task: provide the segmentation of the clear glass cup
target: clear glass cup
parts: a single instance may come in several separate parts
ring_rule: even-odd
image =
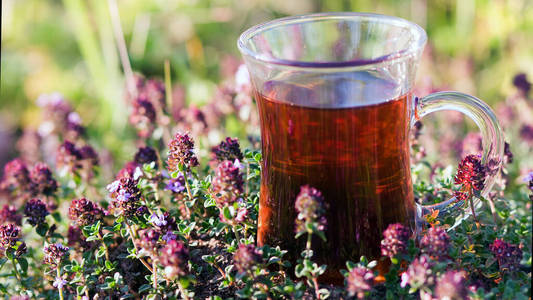
[[[345,268],[346,260],[358,261],[361,254],[373,259],[380,257],[380,242],[383,230],[391,223],[403,223],[416,234],[426,213],[438,209],[441,214],[452,214],[459,223],[466,215],[453,207],[463,204],[453,198],[437,205],[423,206],[413,200],[409,158],[409,130],[417,120],[430,113],[443,110],[459,111],[472,119],[481,131],[483,142],[482,162],[490,166],[492,171],[485,181],[481,196],[486,196],[494,184],[496,174],[501,165],[503,148],[503,134],[492,110],[482,101],[472,96],[457,92],[439,92],[417,99],[412,92],[415,75],[427,37],[425,31],[416,24],[396,17],[361,13],[326,13],[283,18],[252,27],[239,36],[238,45],[250,74],[260,115],[263,160],[257,243],[289,249],[288,258],[295,262],[304,246],[305,238],[296,240],[294,236],[296,212],[293,205],[302,185],[309,185],[321,191],[328,206],[327,213],[326,243],[318,239],[311,241],[317,263],[329,265],[321,281],[341,284],[343,279],[338,270]],[[475,199],[475,206],[479,205],[481,200]]]

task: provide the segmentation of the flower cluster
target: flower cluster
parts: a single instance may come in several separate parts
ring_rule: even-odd
[[[17,158],[7,163],[4,167],[4,174],[2,179],[0,183],[0,188],[7,190],[12,191],[16,190],[23,191],[28,188],[30,182],[30,178],[28,169],[26,164],[22,160]]]
[[[69,248],[64,246],[60,243],[55,243],[57,244],[51,244],[45,247],[44,248],[43,253],[44,251],[44,257],[43,262],[48,265],[55,269],[60,266],[63,261],[68,257],[68,254]]]
[[[194,152],[194,142],[192,138],[186,133],[177,133],[175,137],[169,144],[169,155],[167,160],[168,168],[171,172],[179,171],[179,165],[181,165],[187,169],[197,166],[199,163],[197,158]]]
[[[441,299],[458,300],[467,299],[468,290],[465,284],[465,273],[462,271],[456,271],[452,270],[447,272],[439,278],[435,290],[435,294],[437,297],[437,299]]]
[[[432,272],[432,268],[434,264],[430,258],[426,255],[422,255],[414,260],[409,266],[407,270],[402,274],[401,279],[401,286],[404,287],[408,284],[412,287],[416,287],[417,288],[422,286],[434,284],[435,280],[434,275]]]
[[[217,161],[222,162],[226,160],[233,161],[237,160],[242,161],[243,157],[243,154],[240,148],[239,144],[238,139],[234,138],[234,139],[228,137],[218,145],[212,148],[212,152],[214,156]]]
[[[432,258],[436,260],[441,260],[447,257],[450,245],[450,239],[448,235],[444,229],[440,227],[430,227],[420,241],[420,245],[422,252],[428,255]]]
[[[47,164],[41,163],[37,163],[31,171],[30,175],[31,181],[31,189],[34,195],[35,196],[42,195],[49,196],[53,195],[56,191],[58,187],[57,181],[53,177],[52,172]]]
[[[262,261],[262,255],[254,245],[249,244],[247,245],[243,244],[239,244],[239,246],[233,257],[234,264],[239,273],[247,273],[252,271],[253,267],[261,263]]]
[[[465,187],[469,189],[471,188],[477,191],[479,191],[483,189],[486,176],[486,170],[481,161],[480,157],[476,155],[467,155],[459,164],[457,173],[455,177],[455,184],[461,184]]]
[[[129,119],[130,122],[138,131],[139,136],[145,138],[150,137],[155,127],[156,115],[156,111],[153,105],[147,98],[143,96],[138,96],[133,102],[133,109]]]
[[[144,253],[145,253],[153,258],[157,258],[158,254],[159,245],[159,240],[161,236],[160,232],[157,230],[151,229],[147,229],[142,231],[141,230],[140,235],[139,244]]]
[[[19,242],[20,236],[20,228],[17,226],[13,224],[3,224],[5,225],[0,225],[0,246],[4,249],[10,248],[11,247],[15,245],[18,240]]]
[[[176,239],[177,236],[172,232],[177,229],[177,225],[175,219],[167,212],[160,214],[155,214],[157,213],[152,214],[149,221],[158,229],[162,236],[162,239],[168,242],[168,241]]]
[[[142,215],[144,212],[144,208],[141,204],[141,193],[137,185],[138,181],[128,177],[124,177],[108,185],[107,188],[110,193],[112,198],[111,203],[112,206],[116,213],[114,214],[123,215],[129,218],[136,216]]]
[[[224,161],[218,165],[215,171],[215,175],[211,182],[213,194],[215,195],[215,199],[219,207],[223,207],[225,205],[231,205],[240,198],[244,188],[244,182],[242,173],[240,169],[240,165],[238,162]]]
[[[511,244],[500,239],[496,239],[489,247],[489,248],[496,258],[498,262],[499,266],[502,271],[507,271],[505,270],[513,271],[519,268],[522,257],[522,250],[516,245]]]
[[[92,224],[103,219],[104,213],[101,207],[93,202],[84,198],[72,200],[69,209],[69,216],[71,220],[75,221],[77,225],[82,227],[88,225]]]
[[[156,169],[158,165],[158,156],[156,151],[152,148],[147,146],[148,147],[140,147],[136,153],[134,157],[134,162],[142,166],[142,165],[147,164],[154,162],[155,162]]]
[[[8,223],[12,223],[20,226],[21,224],[22,217],[19,213],[18,215],[16,208],[12,206],[5,204],[0,211],[0,224]]]
[[[319,231],[324,231],[327,224],[324,214],[326,209],[326,205],[321,192],[314,188],[307,185],[301,187],[300,193],[298,195],[295,202],[295,208],[297,213],[297,217],[295,221],[296,225],[296,233],[314,233],[309,231],[310,224]]]
[[[373,272],[369,269],[365,267],[354,267],[349,273],[346,284],[347,286],[347,290],[350,296],[356,295],[360,299],[365,298],[365,293],[371,290],[374,284],[374,280],[375,276]]]
[[[401,224],[397,223],[395,224],[390,224],[387,228],[383,233],[384,238],[381,242],[381,251],[382,255],[387,256],[391,258],[399,254],[405,253],[407,250],[407,244],[409,239],[411,235],[411,231],[406,227]]]
[[[165,268],[164,270],[166,275],[170,278],[174,278],[188,274],[188,268],[189,252],[184,243],[178,240],[171,240],[161,251],[160,259],[161,263]]]
[[[33,198],[28,201],[24,209],[24,215],[28,218],[28,222],[33,226],[37,226],[45,222],[45,218],[49,213],[46,204],[39,199]]]
[[[82,154],[73,142],[67,140],[62,143],[59,147],[57,153],[56,160],[56,164],[59,169],[67,170],[71,173],[77,173],[82,167],[81,162],[82,158]]]

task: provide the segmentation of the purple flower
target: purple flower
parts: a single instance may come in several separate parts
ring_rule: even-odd
[[[71,202],[69,209],[69,215],[70,219],[76,222],[80,226],[84,226],[93,224],[103,219],[104,213],[101,207],[93,202],[84,198],[76,199]]]
[[[56,159],[57,168],[67,170],[72,173],[78,172],[82,167],[81,160],[83,159],[82,154],[79,150],[75,145],[75,144],[67,140],[62,144],[61,144],[57,152]]]
[[[139,209],[141,208],[140,203],[141,197],[141,193],[137,186],[137,181],[132,178],[124,177],[119,180],[114,182],[107,187],[111,194],[111,204],[114,209],[116,214],[122,214],[127,217],[131,217],[140,215],[143,213]]]
[[[420,241],[420,245],[422,252],[437,260],[441,260],[448,256],[448,253],[450,245],[450,239],[448,235],[445,230],[440,227],[430,227]]]
[[[138,163],[132,161],[125,164],[123,168],[119,171],[116,177],[117,180],[123,178],[134,178],[135,173],[138,168],[139,168],[139,164],[136,164]]]
[[[130,116],[129,121],[138,131],[139,136],[144,138],[149,137],[152,133],[154,129],[154,124],[156,120],[156,111],[152,103],[145,97],[145,96],[141,95],[133,100],[133,110]]]
[[[185,183],[185,178],[181,172],[179,172],[177,178],[171,178],[165,188],[167,190],[169,190],[175,193],[179,193],[183,192],[186,188]]]
[[[68,254],[69,248],[64,246],[60,243],[55,243],[57,244],[51,244],[45,247],[43,251],[45,256],[43,261],[44,263],[49,265],[55,269],[56,268],[60,265],[63,260],[67,258]]]
[[[174,278],[186,275],[188,271],[189,252],[185,246],[182,241],[176,240],[170,240],[167,244],[161,251],[160,260],[162,265],[165,267],[164,270],[166,274],[169,278]]]
[[[411,235],[411,231],[406,227],[401,224],[397,223],[395,224],[390,224],[387,228],[383,233],[384,238],[381,242],[381,251],[382,255],[392,258],[397,255],[402,253],[406,253],[407,249],[407,244],[409,239]]]
[[[216,201],[219,208],[221,208],[227,205],[231,205],[239,199],[244,189],[244,183],[243,176],[238,165],[237,165],[230,161],[224,161],[218,165],[215,171],[215,175],[212,180],[211,187]]]
[[[522,251],[518,246],[506,242],[500,239],[496,239],[489,247],[489,248],[496,258],[499,264],[500,270],[505,271],[514,271],[519,268],[522,257],[523,256]]]
[[[531,83],[528,81],[527,76],[525,73],[518,73],[513,79],[513,85],[525,96],[523,97],[527,97],[531,88]]]
[[[243,159],[243,154],[240,148],[239,142],[237,138],[233,139],[228,137],[218,145],[212,148],[212,152],[215,158],[220,162],[227,160],[232,161],[239,160],[239,161]]]
[[[161,237],[161,233],[158,231],[154,229],[147,229],[140,232],[140,240],[139,244],[143,251],[147,254],[153,257],[156,257],[159,246],[159,238]]]
[[[364,298],[366,292],[370,291],[372,289],[374,281],[374,273],[369,269],[365,267],[356,267],[350,271],[346,283],[347,287],[346,288],[350,296],[356,295],[360,299]]]
[[[467,298],[468,293],[468,289],[465,283],[465,273],[461,271],[455,271],[451,270],[442,275],[438,281],[435,289],[435,293],[438,299],[461,300]]]
[[[138,164],[142,166],[142,165],[147,164],[154,162],[155,162],[155,166],[157,169],[158,165],[158,155],[156,151],[153,148],[149,147],[140,147],[134,157],[134,161]]]
[[[177,133],[175,137],[169,144],[169,155],[167,160],[168,168],[170,172],[174,172],[179,170],[178,167],[180,164],[187,168],[195,167],[199,164],[196,156],[194,153],[194,142],[192,138],[186,133]]]
[[[56,191],[58,187],[57,181],[53,177],[52,172],[46,164],[42,163],[39,163],[35,165],[30,174],[31,182],[31,189],[35,197],[36,196],[41,194],[44,195],[49,196],[53,195]]]
[[[528,187],[531,192],[533,192],[533,171],[529,172],[527,176],[524,179],[525,182],[528,183]]]
[[[24,211],[25,216],[28,217],[28,221],[31,225],[36,226],[45,222],[45,218],[49,213],[47,209],[46,204],[41,201],[40,199],[34,198],[29,200],[26,204]]]
[[[16,208],[7,204],[5,204],[0,211],[0,224],[7,223],[13,223],[20,226],[21,224],[22,217],[19,213],[18,215]]]
[[[326,220],[324,216],[326,203],[325,205],[324,199],[320,191],[312,187],[306,185],[301,187],[300,193],[298,195],[295,202],[295,208],[298,215],[295,221],[296,225],[296,233],[310,233],[308,227],[309,224],[315,224],[317,229],[321,231],[325,230],[326,224]]]
[[[482,165],[480,157],[476,155],[467,155],[459,164],[457,173],[455,177],[455,184],[462,184],[464,189],[468,190],[471,188],[478,191],[482,190],[484,186],[484,182],[486,177],[486,168]]]
[[[239,244],[238,248],[234,254],[233,259],[235,264],[234,264],[239,273],[244,273],[251,272],[253,267],[262,262],[262,255],[255,246],[250,244],[248,245],[243,244]]]
[[[165,226],[167,223],[164,216],[155,213],[153,214],[152,214],[150,218],[150,222],[159,227]]]
[[[4,167],[4,174],[0,185],[4,188],[12,191],[18,189],[19,191],[23,191],[27,189],[30,185],[30,181],[29,172],[25,162],[18,158],[7,163]]]
[[[67,281],[61,277],[57,276],[55,279],[54,283],[53,281],[53,286],[59,289],[62,289],[67,283]]]

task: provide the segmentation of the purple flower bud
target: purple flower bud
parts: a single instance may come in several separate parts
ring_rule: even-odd
[[[60,265],[62,261],[68,257],[68,254],[69,248],[64,246],[60,243],[55,243],[57,244],[51,244],[45,247],[43,251],[44,253],[44,258],[43,262],[46,264],[50,265],[51,267],[55,269],[56,268]]]
[[[3,224],[5,225],[0,225],[0,246],[5,249],[9,248],[15,245],[18,240],[19,242],[20,238],[20,228],[17,226],[13,224]]]
[[[134,176],[136,169],[140,167],[137,163],[132,161],[125,164],[125,165],[118,173],[116,177],[117,180],[123,178],[134,178]]]
[[[144,138],[149,137],[152,133],[154,129],[154,124],[156,120],[156,113],[155,109],[153,105],[147,98],[143,96],[138,96],[133,102],[133,110],[130,116],[129,120],[131,124],[135,126],[138,131],[139,136]]]
[[[440,227],[431,227],[422,238],[420,242],[420,245],[422,252],[428,255],[432,258],[436,260],[441,260],[448,256],[448,253],[450,245],[450,239],[448,235],[445,230]]]
[[[70,219],[76,222],[80,226],[84,226],[93,224],[103,219],[104,213],[101,207],[93,202],[84,198],[76,199],[71,202],[69,209],[69,215]]]
[[[219,208],[232,204],[238,200],[243,192],[244,185],[243,176],[238,166],[236,166],[232,161],[224,161],[218,165],[215,171],[215,175],[212,179],[211,184],[212,191],[215,196],[215,199]]]
[[[298,195],[295,202],[295,208],[298,215],[295,221],[297,233],[301,233],[308,232],[307,224],[316,223],[317,229],[321,231],[325,230],[327,223],[324,216],[326,208],[326,205],[323,197],[320,191],[312,187],[306,185],[301,187],[300,193]]]
[[[514,271],[519,268],[522,257],[523,256],[522,251],[517,245],[510,244],[500,239],[496,239],[489,247],[489,248],[496,258],[499,264],[500,270],[505,271]]]
[[[67,281],[61,277],[57,276],[56,277],[53,283],[53,286],[59,289],[62,289],[67,283]]]
[[[389,224],[388,228],[383,232],[384,239],[381,242],[381,251],[382,255],[387,256],[391,258],[399,254],[406,253],[407,249],[407,244],[409,239],[411,235],[411,231],[406,227],[401,224],[397,223],[395,224]]]
[[[435,293],[438,299],[442,299],[457,300],[467,299],[468,292],[468,288],[465,284],[465,273],[461,271],[455,271],[448,271],[443,275],[442,275],[438,281],[435,289]]]
[[[355,295],[360,299],[364,298],[366,292],[368,292],[372,289],[374,282],[374,273],[369,269],[365,267],[356,267],[350,271],[346,282],[347,286],[346,288],[351,297]]]
[[[228,137],[217,146],[212,148],[212,152],[216,160],[222,162],[226,160],[233,161],[237,160],[241,161],[243,158],[243,154],[240,148],[239,142],[237,138],[233,139]]]
[[[42,163],[39,163],[35,165],[30,174],[31,180],[31,189],[34,195],[34,196],[41,195],[49,196],[53,195],[56,191],[58,187],[57,181],[53,177],[52,172],[46,164]]]
[[[186,275],[188,271],[189,252],[185,246],[182,241],[176,240],[170,240],[167,244],[161,251],[160,259],[161,263],[165,268],[164,270],[166,274],[169,278],[174,278]]]
[[[455,184],[461,184],[467,188],[472,188],[479,191],[483,189],[486,176],[486,168],[482,165],[480,157],[476,155],[467,155],[459,164],[457,173],[455,177]]]
[[[59,169],[65,169],[72,173],[78,172],[82,167],[81,161],[83,158],[81,153],[74,143],[69,141],[65,141],[59,148],[56,157],[56,164]]]
[[[239,273],[244,273],[251,272],[254,266],[262,262],[262,256],[259,250],[255,246],[251,244],[247,245],[243,244],[239,244],[239,246],[233,257],[234,264]]]
[[[98,154],[96,152],[93,147],[89,145],[85,145],[79,149],[80,155],[81,153],[81,158],[87,162],[87,168],[91,169],[97,166],[98,166],[99,162]]]
[[[40,199],[34,198],[29,200],[26,204],[24,211],[25,216],[28,217],[28,223],[29,223],[34,226],[37,226],[45,222],[45,218],[49,213],[47,209],[46,204],[41,201]]]
[[[0,211],[0,224],[9,223],[13,223],[19,226],[21,225],[22,215],[18,214],[16,208],[12,206],[5,204]]]
[[[525,73],[518,73],[513,79],[513,85],[526,97],[527,97],[531,88],[531,83],[528,81],[527,76]]]
[[[178,171],[178,165],[181,164],[186,168],[190,168],[194,167],[198,165],[198,160],[193,150],[194,148],[194,142],[192,138],[186,133],[177,133],[175,137],[169,144],[169,155],[167,161],[169,171],[172,172]]]
[[[140,147],[134,157],[134,161],[138,164],[142,166],[142,165],[152,163],[150,162],[155,162],[155,166],[157,169],[158,165],[158,157],[157,153],[153,148],[149,147]]]

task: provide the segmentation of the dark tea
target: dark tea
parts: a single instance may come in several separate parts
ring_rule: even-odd
[[[265,83],[264,94],[256,94],[261,122],[263,160],[259,215],[258,244],[278,245],[289,251],[288,258],[294,263],[305,246],[305,237],[295,241],[294,234],[296,213],[293,205],[302,185],[309,185],[320,190],[329,206],[327,213],[327,243],[317,238],[313,240],[314,259],[320,264],[327,264],[328,268],[321,281],[332,283],[342,283],[342,276],[338,271],[346,268],[345,264],[347,260],[358,262],[361,255],[374,259],[380,258],[380,242],[383,230],[391,223],[402,223],[413,229],[415,211],[411,181],[408,138],[411,110],[411,98],[409,93],[393,98],[388,97],[397,91],[394,84],[368,73],[356,73],[351,76],[324,79],[324,73],[319,77],[289,77]]]

